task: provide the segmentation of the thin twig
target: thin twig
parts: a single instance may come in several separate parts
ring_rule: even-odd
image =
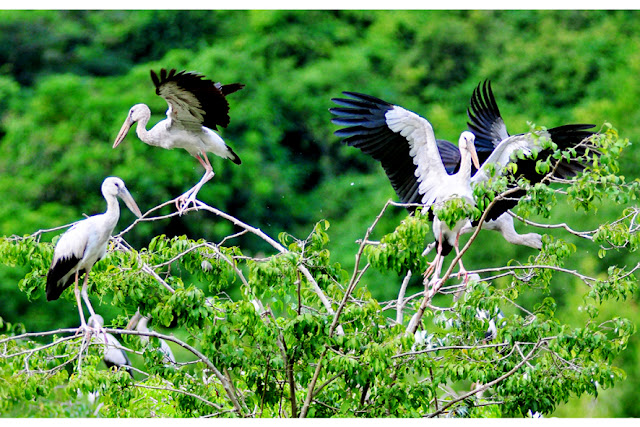
[[[200,396],[186,391],[168,387],[161,387],[153,386],[137,383],[131,384],[135,387],[156,390],[166,391],[178,393],[186,395],[192,397],[201,401],[206,404],[215,408],[218,410],[223,410],[222,406],[216,404]]]
[[[398,296],[396,310],[397,310],[396,317],[396,321],[398,324],[402,324],[404,318],[404,314],[403,312],[405,304],[404,298],[408,284],[412,276],[411,270],[409,270],[405,276],[402,282]]]

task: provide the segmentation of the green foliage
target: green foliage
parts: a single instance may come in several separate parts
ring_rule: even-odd
[[[291,416],[303,412],[312,417],[425,416],[440,411],[456,417],[526,416],[530,414],[637,416],[638,364],[637,311],[638,181],[635,177],[640,151],[625,137],[640,132],[638,11],[4,11],[0,13],[0,236],[0,258],[0,285],[4,301],[0,310],[0,412],[3,416],[76,417]],[[329,118],[330,99],[346,89],[368,93],[418,112],[432,121],[438,137],[451,139],[466,127],[466,110],[472,88],[489,77],[511,134],[535,129],[529,120],[551,127],[570,122],[605,123],[595,141],[600,156],[590,153],[589,168],[568,184],[530,184],[513,174],[495,176],[475,191],[476,207],[463,209],[453,200],[437,215],[451,226],[464,215],[476,218],[512,184],[528,190],[515,212],[530,220],[569,225],[545,230],[542,252],[509,245],[495,234],[482,231],[464,255],[465,265],[480,272],[481,280],[471,279],[462,297],[453,300],[447,288],[460,289],[452,277],[426,309],[416,336],[406,335],[406,323],[419,307],[428,257],[422,255],[432,227],[425,215],[406,216],[402,209],[385,211],[370,236],[365,230],[393,192],[380,168],[357,150],[340,146]],[[75,299],[69,290],[53,303],[41,298],[58,230],[34,232],[65,224],[105,209],[98,187],[106,175],[122,176],[143,211],[182,194],[203,172],[184,150],[163,150],[141,144],[132,132],[116,151],[110,146],[130,106],[141,101],[152,107],[152,123],[163,118],[166,104],[154,94],[148,72],[161,67],[196,70],[217,81],[246,83],[245,89],[229,97],[231,124],[221,134],[243,160],[242,167],[212,157],[216,177],[198,193],[201,200],[239,219],[231,222],[203,211],[178,217],[170,205],[154,212],[158,219],[140,222],[110,246],[107,257],[91,270],[88,289],[95,307],[126,348],[136,369],[133,376],[103,368],[101,345],[57,328],[78,325]],[[181,365],[166,365],[157,349],[159,337],[151,337],[148,347],[121,329],[137,309],[152,317],[152,327],[168,340]],[[398,288],[407,271],[412,271],[401,325],[395,322]],[[534,156],[540,173],[551,169],[558,158],[575,159],[575,152],[556,152],[548,160]],[[491,319],[498,326],[495,340],[484,341]],[[597,395],[601,406],[575,397]],[[499,379],[482,393],[464,394]],[[120,225],[134,221],[124,210]],[[363,260],[357,249],[366,234]]]
[[[366,247],[365,252],[368,256],[369,261],[373,267],[382,270],[391,270],[399,274],[406,274],[407,271],[424,271],[426,266],[426,262],[422,254],[424,250],[426,238],[430,230],[431,226],[425,215],[421,215],[419,209],[415,215],[409,216],[403,220],[393,233],[388,234],[382,238],[379,245]]]

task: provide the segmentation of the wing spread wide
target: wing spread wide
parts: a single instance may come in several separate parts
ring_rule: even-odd
[[[459,157],[457,147],[446,141],[436,141],[430,123],[425,119],[405,109],[388,103],[372,96],[353,92],[342,92],[353,99],[335,98],[331,100],[342,107],[329,109],[336,117],[331,122],[346,127],[335,132],[336,136],[343,137],[346,144],[360,149],[381,163],[397,195],[403,203],[417,203],[421,201],[423,193],[420,183],[429,179],[431,173],[446,175],[445,168],[453,170]],[[427,138],[432,139],[431,143],[427,144]]]
[[[230,121],[229,112],[229,105],[225,96],[241,89],[245,86],[239,83],[224,85],[207,80],[201,75],[196,73],[183,71],[176,73],[175,69],[168,71],[161,69],[159,77],[152,69],[150,72],[152,80],[156,88],[156,94],[164,98],[169,105],[167,116],[171,121],[172,125],[176,125],[191,130],[199,130],[201,125],[217,131],[217,126],[227,127]]]

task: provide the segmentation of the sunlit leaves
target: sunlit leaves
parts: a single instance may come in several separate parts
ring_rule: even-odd
[[[424,250],[426,238],[430,231],[431,226],[425,215],[418,213],[414,216],[409,216],[403,220],[394,232],[383,237],[378,245],[366,247],[365,252],[368,256],[369,262],[376,268],[383,270],[392,270],[399,274],[404,274],[407,270],[418,271],[424,271],[426,264],[426,260],[421,256]]]

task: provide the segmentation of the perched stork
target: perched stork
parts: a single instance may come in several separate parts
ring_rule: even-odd
[[[473,92],[467,113],[469,118],[468,127],[476,136],[476,140],[483,146],[490,146],[494,148],[483,161],[483,166],[479,173],[475,173],[472,178],[473,186],[487,179],[486,165],[493,163],[501,169],[512,161],[511,155],[517,151],[522,151],[526,156],[535,149],[539,151],[537,158],[545,159],[554,152],[550,149],[539,150],[538,138],[544,138],[552,140],[560,150],[574,149],[578,158],[584,156],[587,150],[598,153],[591,144],[586,143],[587,139],[593,135],[593,124],[572,124],[556,127],[540,132],[510,135],[502,118],[492,91],[490,81],[486,80],[483,84],[479,84]],[[526,195],[526,190],[519,189],[506,198],[499,201],[492,207],[486,218],[483,228],[501,231],[506,240],[512,243],[523,244],[541,249],[541,238],[539,234],[516,235],[513,225],[513,219],[507,211],[516,206],[519,200]],[[526,158],[517,160],[517,175],[526,178],[532,185],[541,182],[546,175],[536,172],[537,159]],[[568,179],[583,171],[586,165],[574,159],[570,162],[561,158],[552,169],[554,178]],[[475,221],[471,227],[464,228],[463,233],[472,231],[478,225]]]
[[[333,108],[329,110],[337,117],[332,119],[333,123],[347,127],[334,132],[349,145],[360,149],[381,163],[397,195],[403,203],[424,203],[426,187],[447,185],[437,180],[425,184],[424,169],[432,166],[417,154],[414,130],[415,123],[391,124],[391,117],[396,116],[402,111],[413,121],[424,124],[418,126],[431,127],[427,120],[397,106],[368,95],[344,92],[353,99],[333,98],[334,103],[347,108]],[[492,94],[490,84],[488,81],[478,86],[474,92],[471,100],[469,129],[476,135],[475,144],[479,160],[485,165],[498,162],[503,167],[510,161],[510,154],[518,150],[528,153],[537,146],[537,139],[531,133],[509,136]],[[512,218],[507,211],[526,193],[521,189],[510,197],[495,204],[483,224],[483,228],[497,230],[511,243],[530,246],[537,249],[541,249],[541,236],[536,233],[521,235],[515,231]],[[588,130],[594,125],[564,125],[548,130],[542,134],[551,139],[562,149],[574,147],[580,156],[587,148],[580,143],[594,133]],[[448,141],[436,140],[438,151],[433,153],[449,175],[457,173],[462,167],[462,152]],[[536,160],[526,158],[517,161],[518,173],[523,175],[533,183],[539,182],[545,177],[535,172]],[[570,163],[563,159],[555,169],[554,177],[569,178],[585,167],[574,160]],[[476,174],[478,168],[472,167],[471,186],[476,185],[487,178],[486,173]],[[460,233],[472,231],[477,224],[468,222]],[[445,256],[452,250],[445,240],[443,251]],[[551,150],[540,151],[540,157],[551,154]]]
[[[96,339],[104,344],[105,347],[103,355],[103,360],[108,368],[115,366],[116,368],[124,367],[133,379],[133,374],[131,368],[131,363],[125,351],[121,348],[119,341],[112,334],[106,333],[100,334],[96,334]],[[102,329],[104,325],[104,320],[100,314],[94,314],[88,320],[88,325],[96,329]]]
[[[126,328],[127,329],[131,330],[134,328],[139,332],[146,333],[151,332],[147,325],[150,319],[146,316],[142,316],[138,310],[130,321]],[[159,350],[163,353],[165,361],[172,364],[172,365],[176,363],[176,360],[168,343],[164,339],[159,339],[160,344],[160,348]],[[147,346],[149,342],[149,336],[145,335],[140,335],[140,339],[143,344]]]
[[[459,137],[459,147],[454,151],[460,156],[458,172],[447,172],[441,156],[443,141],[437,141],[431,124],[425,119],[410,111],[368,95],[350,92],[342,92],[353,99],[333,99],[334,103],[348,108],[332,108],[330,111],[339,118],[332,119],[333,123],[350,127],[336,131],[337,136],[345,137],[348,144],[357,147],[381,162],[396,192],[404,202],[420,197],[420,202],[428,208],[454,197],[460,197],[470,204],[474,203],[470,179],[473,164],[477,171],[480,167],[473,133],[465,130]],[[459,232],[467,224],[469,220],[460,221],[451,229],[428,209],[429,214],[433,221],[433,233],[438,243],[438,252],[428,272],[435,270],[434,278],[438,278],[443,259],[454,247],[459,254],[458,245]],[[460,273],[465,271],[460,258]]]
[[[147,144],[167,149],[182,148],[186,150],[199,161],[205,169],[205,174],[197,184],[177,199],[181,214],[191,202],[195,206],[196,195],[204,184],[214,177],[214,173],[206,152],[231,160],[236,164],[241,164],[241,160],[216,132],[218,126],[227,127],[230,121],[229,106],[226,96],[243,88],[243,84],[236,83],[225,85],[207,80],[201,75],[191,72],[160,69],[160,77],[151,69],[151,78],[156,88],[156,93],[168,102],[167,119],[160,121],[147,132],[146,128],[152,113],[146,104],[137,104],[132,107],[113,145],[114,149],[122,142],[132,125],[137,122],[136,133],[140,139]]]
[[[143,216],[121,178],[116,177],[107,177],[100,188],[107,203],[107,209],[105,213],[92,216],[78,222],[61,236],[56,245],[51,267],[47,273],[46,295],[48,301],[58,299],[62,292],[73,283],[75,283],[74,290],[83,329],[87,328],[80,299],[80,293],[78,287],[78,280],[84,273],[84,281],[81,294],[91,315],[96,316],[88,297],[87,288],[89,273],[94,264],[105,256],[109,239],[118,221],[120,214],[120,208],[117,200],[118,196],[122,199],[130,210],[138,217]]]

